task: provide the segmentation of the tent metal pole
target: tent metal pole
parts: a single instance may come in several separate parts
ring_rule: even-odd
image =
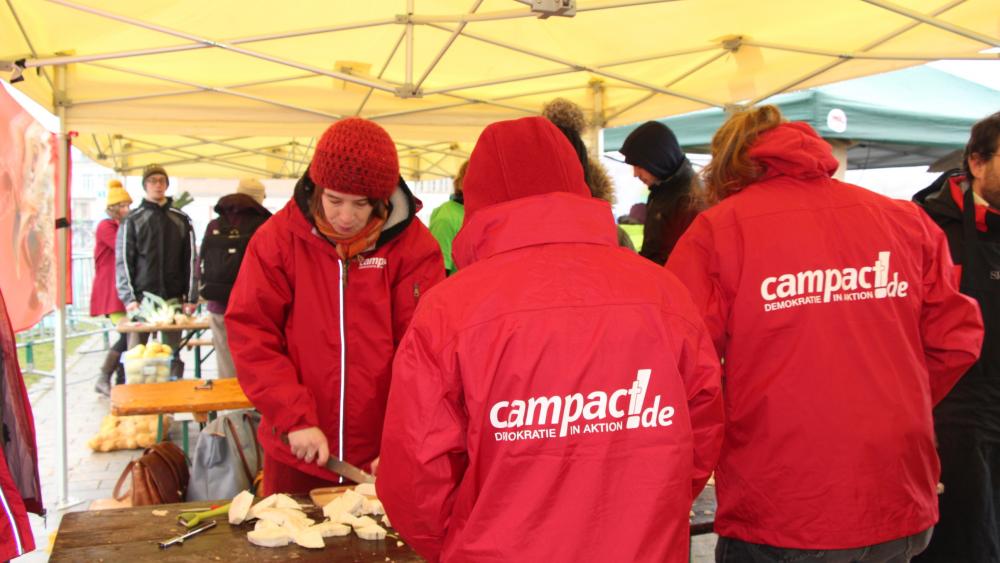
[[[499,11],[482,14],[442,15],[414,16],[414,23],[420,24],[435,23],[456,23],[476,21],[490,21],[506,19],[537,18],[539,14],[520,9],[516,10]],[[615,2],[576,8],[577,14],[586,12],[661,3],[674,2],[679,0],[629,0],[631,1]],[[514,0],[528,5],[529,0]]]
[[[695,96],[673,91],[657,86],[653,84],[616,73],[591,66],[585,65],[508,43],[468,32],[463,32],[462,35],[485,43],[545,60],[558,63],[569,67],[587,71],[597,75],[642,87],[651,91],[685,99],[714,107],[724,107],[722,103]],[[453,31],[448,26],[433,24],[430,26],[447,31]]]
[[[596,79],[591,81],[590,86],[593,110],[591,119],[587,129],[588,141],[588,149],[589,157],[596,162],[603,153],[602,148],[602,129],[605,123],[604,106],[604,85],[602,80]]]
[[[19,16],[13,5],[12,0],[6,0],[9,9],[32,56],[37,58],[37,52],[21,21]],[[42,74],[48,83],[51,90],[55,91],[55,86],[52,79],[47,71],[43,70]]]
[[[862,0],[865,2],[931,26],[977,41],[987,44],[993,47],[1000,47],[1000,39],[940,20],[935,16],[929,16],[886,0]]]
[[[757,104],[763,100],[792,88],[818,75],[828,71],[844,63],[848,59],[840,59],[828,63],[822,66],[817,70],[786,84],[775,90],[765,95],[760,96],[749,102],[748,106]],[[920,24],[917,22],[912,22],[898,28],[885,36],[881,37],[862,47],[859,51],[863,53],[869,51],[878,47],[916,27]],[[966,0],[952,0],[954,1],[940,7],[931,14],[938,16],[963,3]],[[748,42],[744,40],[744,44],[753,44],[752,42]]]
[[[692,67],[665,84],[665,88],[670,88],[675,84],[701,70],[721,58],[729,54],[730,50],[722,50]],[[644,103],[656,95],[656,93],[650,93],[622,109],[607,117],[605,123],[609,122],[628,111]]]
[[[192,43],[190,44],[86,55],[76,55],[40,58],[33,54],[36,58],[25,60],[25,68],[29,68],[88,62],[136,57],[211,48],[216,45],[202,43]],[[395,24],[395,19],[384,19],[330,27],[253,36],[223,41],[231,45],[237,45],[258,42],[294,38],[312,35],[331,33],[340,31]]]
[[[840,59],[847,60],[857,59],[862,60],[887,60],[910,61],[933,61],[945,59],[952,60],[997,60],[1000,56],[994,54],[959,54],[951,55],[939,53],[911,53],[877,54],[866,53],[864,49],[852,52],[845,52],[831,51],[799,46],[793,46],[750,40],[742,40],[743,46],[750,46]],[[893,37],[899,34],[894,32]]]
[[[66,325],[67,279],[68,267],[67,256],[70,227],[64,220],[68,218],[69,190],[69,139],[64,102],[67,98],[66,93],[66,66],[58,66],[55,70],[55,81],[54,104],[59,118],[58,153],[58,181],[56,187],[55,213],[57,222],[56,231],[56,272],[55,335],[54,339],[55,359],[55,379],[57,402],[57,453],[57,510],[63,510],[80,502],[70,498],[68,492],[68,481],[66,369]]]
[[[188,143],[177,145],[166,146],[157,144],[142,140],[129,138],[128,141],[135,142],[139,142],[155,148],[127,152],[127,156],[136,156],[153,153],[157,153],[171,150],[175,150],[181,153],[181,149],[196,147],[205,144],[200,142],[194,143]],[[248,138],[246,136],[221,139],[225,142],[232,142]]]
[[[269,158],[279,158],[283,160],[297,164],[304,164],[290,156],[283,157],[281,156],[275,156],[274,153],[263,150],[242,147],[230,144],[223,141],[217,141],[201,138],[196,136],[188,135],[187,137],[201,142],[207,145],[215,145],[254,154],[265,156]]]
[[[168,92],[154,93],[111,98],[78,100],[72,102],[72,107],[87,105],[114,103],[158,98],[173,97],[200,93],[208,91],[206,88],[193,88],[193,89]],[[228,89],[233,89],[278,83],[315,77],[315,74],[300,74],[295,76],[236,84],[229,85],[222,87]]]
[[[49,2],[130,25],[199,43],[254,58],[306,71],[389,92],[396,92],[395,85],[372,81],[349,74],[329,70],[280,58],[244,48],[225,42],[212,40],[188,33],[145,22],[98,9],[73,3],[66,0],[46,0]]]
[[[414,28],[413,23],[408,19],[413,15],[414,9],[414,0],[407,0],[407,23],[405,24],[406,36],[405,65],[405,87],[412,91],[413,87],[414,53]]]
[[[424,82],[449,49],[460,34],[461,34],[468,22],[463,20],[454,31],[429,65],[417,83],[413,85],[413,90],[418,91]],[[474,14],[482,4],[483,0],[475,0],[474,5],[469,9],[469,14]]]
[[[391,51],[377,77],[379,79],[381,79],[398,51],[399,48],[406,36],[406,29],[405,26],[403,31],[400,35]],[[366,94],[354,114],[354,115],[359,117],[374,91],[374,89],[369,88]]]
[[[268,98],[231,90],[224,87],[214,87],[157,74],[121,68],[101,63],[88,63],[94,66],[133,75],[145,77],[202,89],[207,92],[211,92],[229,95],[283,108],[321,116],[330,119],[339,119],[343,116],[335,114],[282,102]]]
[[[529,80],[583,71],[587,69],[576,67],[563,68],[521,75],[447,86],[422,92],[426,96],[453,91]],[[710,46],[686,49],[621,60],[617,60],[599,63],[593,66],[599,69],[685,55],[718,50],[719,45],[710,45]],[[724,52],[718,56],[726,54]]]

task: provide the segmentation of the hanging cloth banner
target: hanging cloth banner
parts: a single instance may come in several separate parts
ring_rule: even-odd
[[[46,314],[54,309],[57,274],[55,248],[55,188],[58,154],[56,136],[36,121],[4,90],[0,87],[0,265],[0,286],[6,299],[10,321],[15,332],[32,327]]]

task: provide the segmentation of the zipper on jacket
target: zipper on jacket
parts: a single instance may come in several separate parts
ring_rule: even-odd
[[[339,323],[341,368],[340,373],[340,398],[339,417],[338,456],[341,460],[345,460],[344,453],[345,447],[344,440],[345,398],[347,372],[346,341],[346,327],[345,296],[347,281],[347,272],[349,263],[345,260],[338,260],[340,274],[339,293]],[[343,477],[339,476],[338,482],[343,484]]]
[[[17,554],[16,556],[24,555],[24,548],[21,539],[21,532],[18,526],[14,514],[7,501],[6,496],[3,492],[2,487],[0,487],[0,501],[2,504],[3,509],[10,523],[12,535],[15,541],[15,546]]]

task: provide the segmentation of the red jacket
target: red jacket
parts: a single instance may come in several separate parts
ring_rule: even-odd
[[[722,429],[719,365],[703,324],[678,281],[651,262],[619,248],[609,204],[589,197],[564,193],[540,193],[474,211],[477,168],[495,166],[488,189],[515,191],[530,183],[526,177],[537,173],[538,185],[550,187],[573,156],[569,144],[549,146],[525,133],[497,149],[486,140],[489,127],[476,146],[465,182],[467,218],[453,249],[459,271],[424,297],[396,357],[376,488],[392,523],[409,544],[430,561],[687,561],[691,501],[703,486],[717,457]],[[635,429],[629,428],[630,388],[646,385]],[[497,161],[476,161],[485,152],[484,143],[497,153]]]
[[[117,295],[115,273],[115,250],[116,240],[119,224],[111,219],[106,219],[101,221],[96,229],[94,255],[95,270],[90,303],[90,316],[98,316],[125,311],[125,307]]]
[[[44,514],[38,468],[36,439],[32,413],[17,358],[15,338],[2,294],[0,294],[0,391],[0,416],[3,426],[3,438],[0,450],[0,561],[6,561],[35,550],[34,539],[27,513]]]
[[[830,149],[807,124],[789,122],[761,135],[748,153],[765,171],[765,177],[700,215],[676,247],[666,266],[687,285],[724,360],[727,428],[716,480],[719,505],[715,528],[720,535],[775,546],[806,549],[840,549],[880,543],[922,531],[936,523],[939,466],[934,444],[931,409],[976,359],[982,342],[982,323],[976,303],[958,292],[945,236],[918,208],[830,178],[837,166]]]
[[[296,196],[253,235],[230,298],[226,316],[228,339],[241,387],[263,418],[258,432],[266,454],[281,463],[334,482],[339,477],[319,466],[299,462],[280,438],[289,431],[317,425],[326,435],[332,454],[356,465],[367,465],[378,456],[394,351],[408,324],[419,297],[445,275],[439,245],[415,216],[418,203],[404,188],[397,189],[391,200],[394,207],[375,249],[350,260],[345,272],[332,244],[319,236],[302,211],[308,177],[296,187]]]

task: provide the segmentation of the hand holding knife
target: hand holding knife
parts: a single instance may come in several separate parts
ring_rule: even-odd
[[[330,454],[325,436],[316,426],[292,432],[282,436],[282,441],[290,446],[292,452],[299,459],[309,463],[315,463],[337,474],[357,483],[375,483],[375,477],[359,468],[340,459]]]

